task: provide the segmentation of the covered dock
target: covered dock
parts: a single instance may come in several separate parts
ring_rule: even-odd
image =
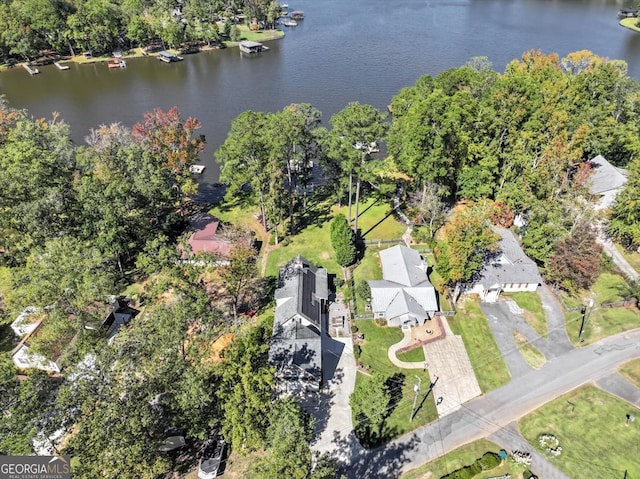
[[[158,59],[162,61],[167,63],[179,61],[183,60],[183,58],[182,57],[167,51],[162,50],[158,54]]]
[[[248,54],[256,54],[269,49],[262,44],[254,41],[244,40],[239,43],[239,48],[241,52]]]

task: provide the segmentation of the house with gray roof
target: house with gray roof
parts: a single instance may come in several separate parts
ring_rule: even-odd
[[[404,245],[397,245],[380,251],[379,255],[384,279],[368,281],[371,291],[371,307],[375,318],[385,318],[389,326],[416,325],[422,325],[438,311],[438,304],[435,289],[427,277],[427,266],[418,252]]]
[[[599,155],[589,161],[591,167],[590,186],[590,194],[598,198],[596,209],[609,209],[612,205],[618,192],[623,188],[627,181],[627,171],[616,167],[610,164],[603,156]]]
[[[496,254],[489,259],[479,274],[477,280],[465,292],[478,295],[484,302],[496,302],[501,292],[515,292],[536,291],[542,280],[536,263],[525,254],[514,234],[509,229],[494,227],[494,231],[500,235],[499,248]]]
[[[281,269],[279,277],[279,286],[275,293],[276,304],[273,333],[270,343],[269,362],[276,367],[276,376],[279,392],[290,393],[318,390],[322,379],[322,338],[327,320],[328,284],[327,269],[316,267],[303,257],[298,256]]]

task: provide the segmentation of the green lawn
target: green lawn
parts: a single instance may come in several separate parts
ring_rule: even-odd
[[[430,381],[428,373],[421,370],[404,370],[396,367],[388,360],[387,351],[389,346],[400,341],[403,335],[399,328],[380,327],[372,320],[357,320],[356,324],[360,332],[365,335],[365,341],[362,347],[361,363],[369,367],[369,372],[378,372],[388,377],[395,376],[391,381],[402,388],[402,397],[386,421],[383,433],[389,440],[437,419],[437,412],[432,394],[426,395]],[[413,386],[417,380],[416,376],[421,379],[422,391],[417,402],[422,405],[415,415],[413,421],[409,422],[414,396]],[[367,375],[358,372],[356,379],[356,389],[370,379]]]
[[[354,283],[356,286],[360,281],[377,280],[382,279],[382,271],[379,260],[378,253],[382,248],[379,248],[375,246],[368,246],[361,261],[353,271]],[[365,308],[365,301],[360,296],[356,294],[356,303],[358,314],[362,314],[366,313]]]
[[[363,239],[368,240],[388,240],[401,238],[408,227],[396,219],[392,213],[393,209],[390,203],[381,199],[370,198],[360,203],[359,210],[358,228]],[[332,210],[332,214],[343,213],[348,219],[348,206],[343,206],[339,208],[335,206]],[[352,208],[352,214],[355,215],[355,205]]]
[[[624,278],[618,274],[602,273],[590,291],[585,291],[573,296],[565,296],[565,302],[571,306],[587,305],[591,299],[595,299],[595,306],[592,312],[588,315],[583,332],[584,344],[589,344],[606,337],[640,326],[640,310],[634,307],[604,308],[600,307],[602,303],[622,301],[628,293],[629,287]],[[583,315],[579,312],[565,314],[567,334],[574,344],[578,344],[578,337]]]
[[[341,274],[341,269],[334,259],[334,252],[330,240],[330,219],[339,212],[347,215],[347,207],[333,207],[326,220],[308,226],[296,235],[289,238],[285,241],[285,246],[281,246],[271,251],[267,262],[266,275],[276,275],[279,269],[297,254],[301,254],[317,266],[321,265],[328,269],[329,273]],[[361,204],[360,209],[359,229],[369,237],[377,239],[392,239],[401,236],[406,228],[390,214],[391,207],[385,203],[371,199]]]
[[[638,18],[625,18],[621,20],[620,20],[619,24],[622,26],[630,29],[637,32],[640,32],[640,28],[636,25],[638,22]]]
[[[519,421],[519,428],[524,437],[550,461],[572,478],[623,478],[626,469],[628,479],[640,477],[640,463],[637,459],[640,442],[640,423],[636,422],[626,425],[626,414],[632,414],[640,418],[640,409],[593,386],[586,385],[552,401]],[[557,458],[540,449],[538,441],[539,434],[554,434],[563,450]]]
[[[635,359],[624,364],[619,370],[620,373],[630,381],[638,387],[640,387],[640,359]]]
[[[396,357],[400,360],[406,362],[424,362],[425,360],[424,350],[423,347],[419,347],[403,353],[396,354]]]
[[[486,452],[491,452],[498,453],[501,447],[485,439],[482,439],[466,445],[451,452],[435,460],[408,472],[400,477],[403,479],[439,479],[443,476],[463,467],[471,464]],[[490,471],[485,471],[474,478],[476,479],[499,476],[509,473],[513,479],[517,478],[516,474],[522,471],[522,466],[516,466],[512,461],[503,461],[500,466]]]
[[[629,251],[616,242],[615,246],[618,251],[622,254],[627,261],[636,271],[640,272],[640,253]]]
[[[509,293],[504,295],[515,301],[521,309],[525,311],[524,316],[528,324],[540,335],[547,338],[548,331],[546,315],[542,306],[541,300],[537,293],[533,292],[519,292],[517,293]]]
[[[486,393],[508,383],[510,379],[510,374],[493,336],[486,318],[482,312],[478,303],[474,301],[468,300],[461,305],[453,318],[447,318],[454,334],[461,335],[482,392]]]
[[[537,369],[543,366],[546,362],[546,358],[535,346],[528,342],[527,338],[518,331],[514,331],[514,337],[517,346],[520,352],[529,365]]]
[[[286,35],[282,31],[277,29],[271,30],[265,30],[251,31],[247,25],[243,24],[238,24],[242,40],[247,40],[260,42],[282,38]],[[228,41],[224,43],[229,47],[239,45],[235,42]],[[218,24],[222,31],[223,24]]]

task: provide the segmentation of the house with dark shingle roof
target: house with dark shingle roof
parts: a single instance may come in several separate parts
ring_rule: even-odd
[[[325,330],[328,296],[329,291],[327,269],[316,267],[303,257],[299,256],[290,262],[280,271],[279,286],[275,293],[276,304],[273,333],[270,343],[269,362],[276,367],[276,377],[279,390],[284,393],[311,391],[318,391],[322,377],[322,337]]]
[[[404,245],[397,245],[380,251],[379,255],[383,274],[383,280],[374,280],[368,281],[371,291],[371,307],[375,318],[385,318],[389,326],[416,325],[422,325],[426,320],[431,318],[438,309],[437,299],[435,289],[427,277],[427,266],[418,252]]]
[[[618,192],[623,188],[627,181],[627,171],[616,167],[610,164],[603,156],[598,155],[589,162],[591,168],[590,185],[590,194],[598,198],[596,209],[609,209],[612,205]]]
[[[472,294],[478,294],[484,302],[493,302],[497,301],[501,292],[515,292],[536,291],[542,280],[536,263],[525,254],[514,234],[509,229],[494,227],[494,231],[500,235],[498,252],[489,259],[479,274],[477,280],[465,292]]]

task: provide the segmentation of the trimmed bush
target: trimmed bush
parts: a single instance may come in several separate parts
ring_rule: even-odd
[[[355,262],[357,252],[355,244],[355,237],[347,221],[346,217],[342,214],[338,214],[332,221],[330,227],[330,232],[331,242],[336,255],[336,261],[339,265],[344,267],[352,264]]]
[[[476,460],[481,469],[485,471],[490,470],[500,465],[501,461],[500,457],[496,454],[492,452],[486,452],[482,457]]]
[[[353,351],[355,359],[359,359],[361,357],[362,349],[360,345],[356,344],[353,347]]]

